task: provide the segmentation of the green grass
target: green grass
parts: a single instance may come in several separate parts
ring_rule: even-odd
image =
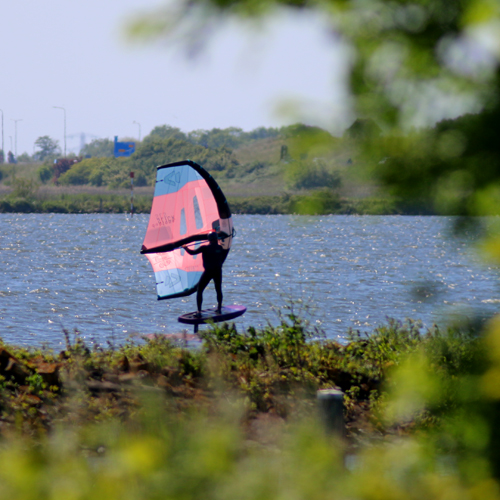
[[[10,184],[14,178],[24,178],[36,181],[39,181],[38,174],[38,170],[43,163],[37,162],[32,163],[8,164],[0,165],[0,171],[2,175],[2,179],[1,180],[3,184]]]

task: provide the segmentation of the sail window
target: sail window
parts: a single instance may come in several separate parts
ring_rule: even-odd
[[[193,196],[193,205],[195,217],[195,224],[197,229],[202,229],[203,227],[203,220],[200,209],[198,201],[197,196]]]
[[[181,236],[186,234],[187,232],[187,227],[185,210],[183,207],[181,211],[180,222],[180,234]]]

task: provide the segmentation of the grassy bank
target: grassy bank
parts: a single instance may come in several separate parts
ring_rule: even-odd
[[[216,178],[227,197],[233,213],[240,214],[302,214],[306,215],[345,214],[371,215],[422,214],[432,213],[427,206],[409,205],[382,193],[371,181],[358,179],[355,172],[344,166],[342,172],[342,186],[335,188],[324,188],[295,189],[287,187],[286,172],[290,165],[279,163],[274,165],[258,168],[243,170],[239,176],[229,177],[220,172],[212,172]],[[131,208],[131,190],[126,187],[118,187],[83,185],[55,185],[50,182],[41,184],[37,173],[42,164],[20,164],[14,166],[6,165],[0,166],[0,213],[129,213]],[[153,194],[153,186],[134,187],[134,212],[139,213],[149,213]]]
[[[29,351],[4,345],[0,353],[1,385],[0,495],[14,499],[115,499],[280,498],[439,499],[444,498],[499,499],[498,476],[498,386],[495,381],[498,368],[500,325],[491,324],[485,337],[465,327],[446,330],[421,331],[416,324],[391,321],[365,338],[353,331],[346,346],[322,339],[289,310],[279,327],[238,333],[234,327],[223,325],[207,332],[199,349],[192,350],[158,336],[139,344],[99,347],[66,333],[67,347],[63,352]],[[327,435],[316,415],[315,390],[339,386],[345,392],[346,441]]]
[[[68,194],[63,192],[49,197],[24,197],[12,196],[0,199],[0,213],[127,213],[131,211],[131,202],[130,195],[111,194],[107,193],[99,194],[85,194],[81,193],[73,194]],[[151,209],[151,197],[145,196],[134,196],[134,213],[149,213]]]
[[[246,424],[262,414],[271,414],[282,419],[311,414],[317,389],[339,387],[346,395],[346,418],[352,439],[367,424],[373,432],[381,424],[371,412],[373,404],[380,394],[389,369],[400,362],[408,353],[426,345],[435,350],[438,342],[444,342],[447,349],[456,350],[455,341],[463,341],[465,337],[459,332],[442,334],[438,329],[423,335],[416,323],[401,324],[395,321],[375,330],[371,337],[361,337],[357,332],[350,332],[347,346],[325,340],[320,332],[310,328],[292,312],[282,318],[280,326],[258,330],[251,328],[240,334],[233,325],[216,326],[202,335],[200,348],[195,349],[184,347],[183,341],[157,336],[138,343],[104,347],[81,339],[77,332],[65,332],[66,349],[59,353],[48,350],[29,350],[3,345],[0,354],[2,424],[0,431],[5,434],[15,430],[32,435],[42,435],[53,430],[56,424],[73,422],[88,423],[114,417],[129,418],[137,413],[141,396],[150,393],[162,396],[169,405],[176,400],[176,411],[183,413],[201,409],[210,413],[227,393],[242,402],[240,420]]]
[[[251,196],[229,195],[227,199],[234,214],[295,214],[314,215],[337,214],[377,215],[414,214],[426,214],[430,212],[423,207],[410,207],[389,199],[373,198],[342,198],[327,188],[303,193],[287,193],[265,196]],[[34,184],[17,184],[17,189],[4,189],[0,196],[0,213],[128,213],[131,209],[131,190],[111,190],[104,188],[87,188],[40,187]],[[135,213],[150,213],[153,192],[151,188],[135,189],[133,204]]]

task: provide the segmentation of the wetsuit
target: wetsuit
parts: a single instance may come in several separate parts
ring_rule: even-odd
[[[203,294],[204,290],[211,280],[213,279],[217,296],[218,308],[219,312],[221,310],[223,297],[222,290],[222,267],[227,250],[224,250],[216,241],[208,245],[200,246],[198,249],[192,250],[187,247],[183,248],[191,255],[202,253],[202,255],[204,270],[197,287],[197,305],[198,311],[201,311],[203,298]]]

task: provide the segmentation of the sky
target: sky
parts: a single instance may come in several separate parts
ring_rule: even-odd
[[[238,127],[248,131],[260,126],[273,127],[302,122],[323,127],[338,135],[351,123],[348,97],[345,90],[346,58],[320,18],[309,15],[287,13],[273,18],[257,31],[238,24],[228,24],[211,36],[196,57],[188,57],[185,45],[174,39],[146,44],[131,41],[126,35],[126,23],[138,14],[162,5],[158,0],[15,0],[2,4],[2,28],[0,32],[2,77],[0,81],[0,108],[3,112],[4,147],[6,151],[34,154],[36,138],[47,135],[56,140],[64,150],[64,115],[66,115],[66,151],[78,153],[83,133],[87,142],[97,138],[143,138],[156,126],[165,124],[177,127],[186,132],[199,129]]]

